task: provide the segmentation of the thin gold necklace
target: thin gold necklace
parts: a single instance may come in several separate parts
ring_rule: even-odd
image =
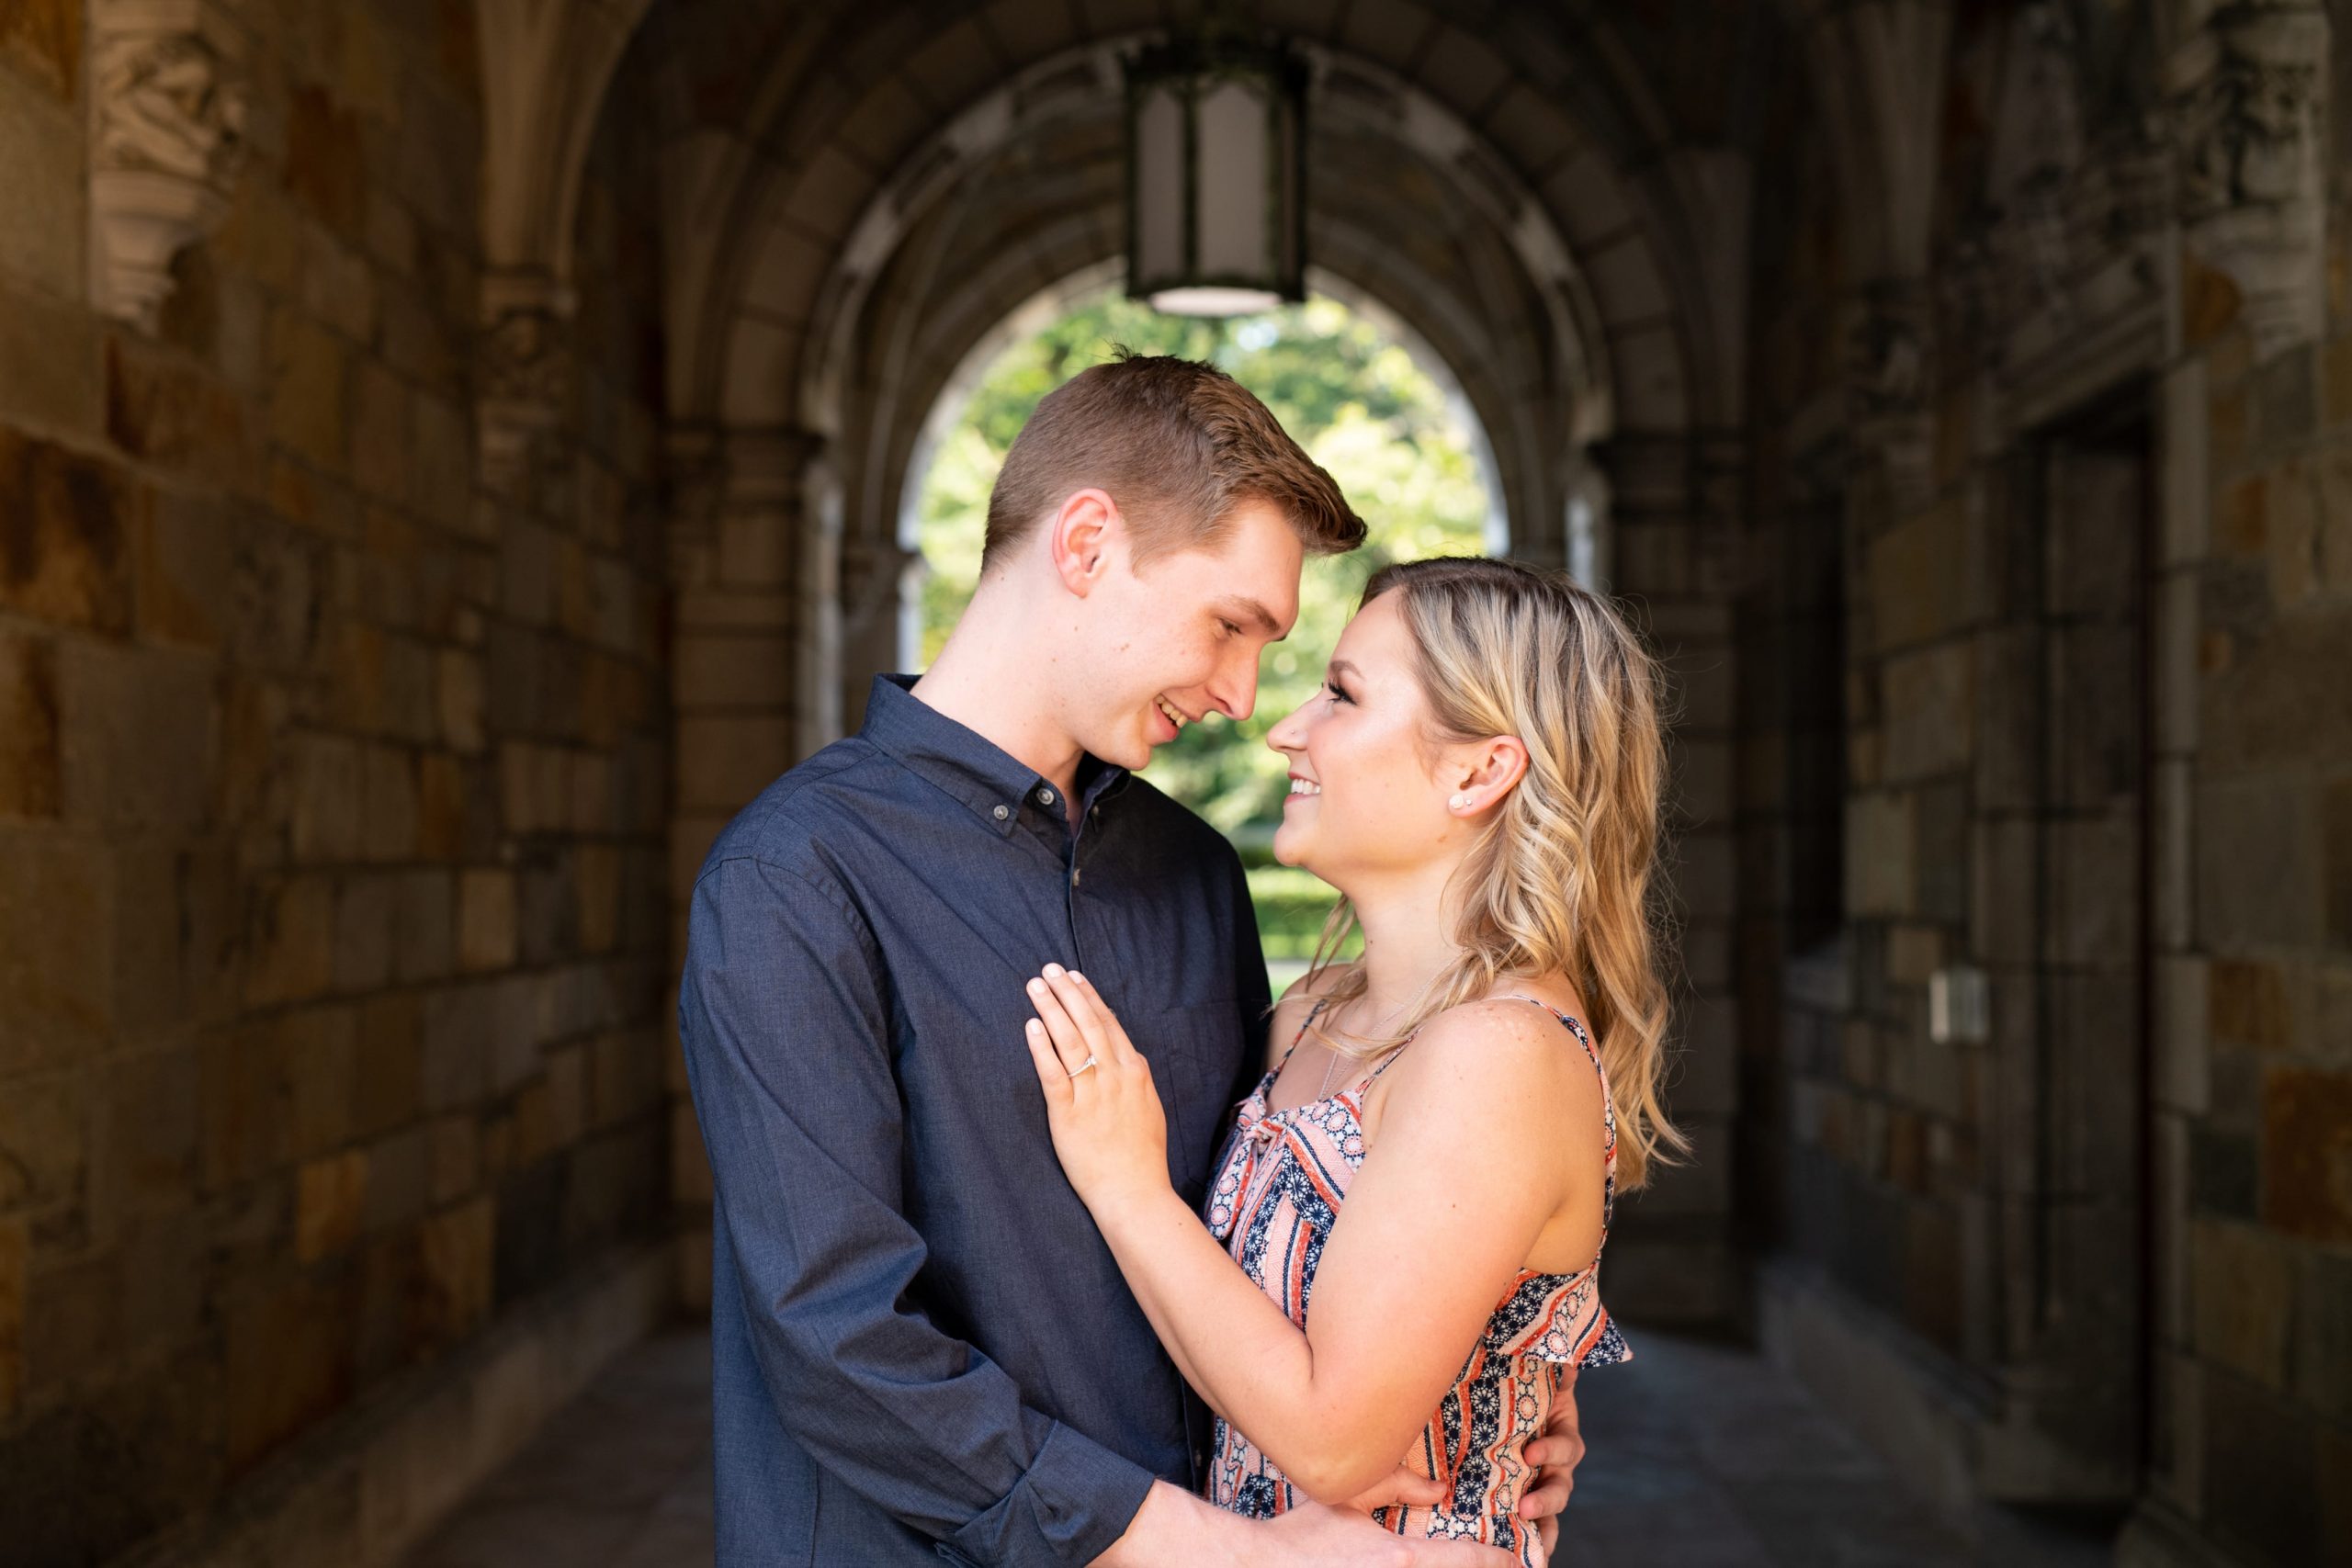
[[[1343,1059],[1353,1059],[1343,1056],[1333,1041],[1326,1041],[1330,1055],[1324,1076],[1318,1085],[1317,1099],[1329,1098],[1330,1077],[1338,1063]],[[1392,1010],[1389,1016],[1391,1021],[1403,1009],[1401,1005]],[[1338,1009],[1334,1009],[1335,1021]],[[1344,1001],[1341,1006],[1347,1005]]]

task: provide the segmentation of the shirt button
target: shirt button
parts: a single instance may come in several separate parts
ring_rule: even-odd
[[[1070,886],[1074,888],[1080,885],[1080,874],[1079,869],[1073,868],[1070,879]]]
[[[1011,810],[1007,806],[998,805],[993,808],[992,815],[995,819],[1001,822],[1008,819],[1011,815]]]
[[[1041,787],[1037,793],[1037,798],[1040,804],[1050,807],[1055,804],[1056,796],[1054,790],[1049,787]]]

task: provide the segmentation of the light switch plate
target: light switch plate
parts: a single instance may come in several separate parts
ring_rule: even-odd
[[[1938,969],[1929,977],[1929,1038],[1939,1043],[1979,1043],[1990,1039],[1989,982],[1984,971],[1972,966],[1956,965]]]

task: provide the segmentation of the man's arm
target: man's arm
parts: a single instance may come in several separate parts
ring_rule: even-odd
[[[784,1425],[821,1466],[862,1495],[970,1562],[1020,1568],[1086,1563],[1122,1537],[1154,1482],[1149,1472],[1023,1404],[1012,1380],[981,1352],[941,1331],[903,1302],[927,1250],[901,1211],[901,1103],[890,1063],[886,976],[865,924],[837,891],[775,864],[738,858],[712,866],[695,888],[679,1010],[690,1083],[716,1180],[716,1223],[726,1227],[738,1274],[715,1288],[740,1289],[760,1366]]]

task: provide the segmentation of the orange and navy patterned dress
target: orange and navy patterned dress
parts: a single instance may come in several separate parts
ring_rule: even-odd
[[[1521,1455],[1526,1444],[1540,1434],[1567,1368],[1621,1363],[1632,1355],[1598,1299],[1599,1250],[1590,1265],[1570,1275],[1523,1270],[1505,1296],[1405,1463],[1452,1489],[1442,1507],[1389,1507],[1374,1518],[1397,1536],[1480,1540],[1534,1562],[1535,1536],[1514,1513],[1531,1472]],[[1306,1324],[1314,1277],[1350,1181],[1365,1156],[1362,1116],[1365,1094],[1396,1055],[1351,1089],[1278,1111],[1268,1107],[1270,1087],[1324,1005],[1318,1000],[1282,1060],[1241,1105],[1209,1197],[1207,1223],[1242,1269],[1303,1328]],[[1295,1506],[1301,1496],[1270,1459],[1220,1416],[1216,1423],[1209,1500],[1244,1516],[1268,1517]],[[1605,1163],[1603,1243],[1613,1205],[1616,1123],[1604,1072]],[[1600,1059],[1580,1022],[1555,1011],[1600,1072]]]

